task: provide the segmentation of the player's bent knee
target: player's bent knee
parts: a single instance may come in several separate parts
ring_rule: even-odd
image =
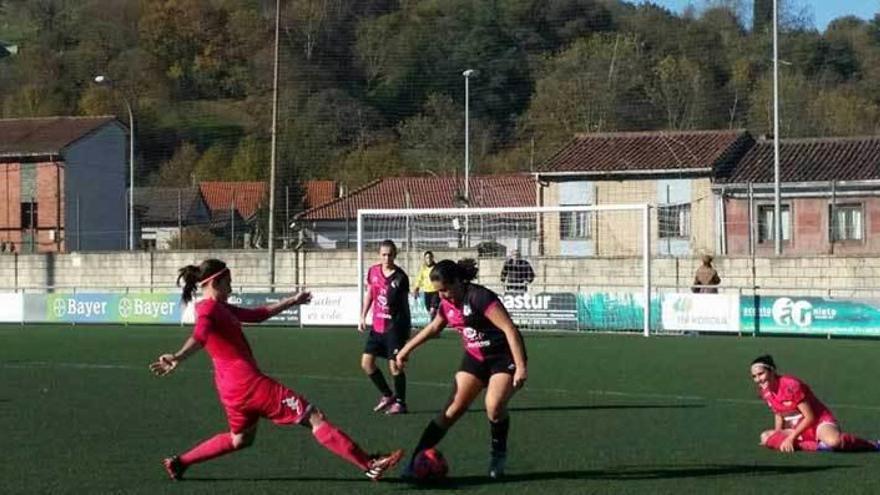
[[[232,434],[232,445],[234,449],[239,450],[249,447],[254,444],[255,438],[255,434]]]
[[[778,450],[782,444],[788,436],[786,432],[780,431],[771,431],[769,435],[764,442],[763,445],[769,449]]]
[[[841,446],[843,442],[840,435],[839,435],[828,438],[822,439],[822,443],[826,446],[832,449],[835,449]]]
[[[314,429],[318,427],[326,420],[326,416],[324,414],[321,410],[317,408],[313,408],[309,414],[307,418],[307,425]]]

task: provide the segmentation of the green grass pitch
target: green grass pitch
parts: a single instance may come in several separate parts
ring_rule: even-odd
[[[0,326],[0,423],[2,427],[1,493],[396,493],[457,491],[467,493],[876,493],[880,484],[880,454],[777,454],[756,446],[759,431],[773,423],[768,409],[757,399],[748,375],[748,362],[759,353],[772,352],[782,369],[802,377],[833,410],[846,430],[871,438],[880,438],[880,383],[877,379],[878,341],[728,337],[682,337],[644,338],[635,336],[526,334],[530,362],[528,386],[511,401],[512,426],[507,480],[492,484],[485,476],[488,458],[488,425],[480,402],[452,429],[440,447],[450,462],[451,480],[447,486],[418,488],[398,480],[396,472],[378,485],[319,447],[304,428],[281,428],[263,421],[253,448],[191,468],[184,482],[167,481],[159,460],[226,428],[212,385],[209,360],[203,353],[189,360],[174,375],[161,379],[149,375],[146,364],[160,352],[176,350],[189,331],[179,327]],[[409,367],[410,415],[389,418],[370,412],[377,395],[358,367],[362,339],[351,329],[250,328],[246,331],[263,370],[306,396],[367,449],[412,448],[425,424],[444,405],[462,350],[451,331],[416,352]]]

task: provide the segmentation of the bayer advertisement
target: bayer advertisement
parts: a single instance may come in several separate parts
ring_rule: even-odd
[[[181,319],[181,307],[179,295],[174,293],[145,293],[129,294],[107,293],[78,293],[76,294],[27,294],[24,303],[24,313],[25,321],[32,322],[102,323],[180,324]]]

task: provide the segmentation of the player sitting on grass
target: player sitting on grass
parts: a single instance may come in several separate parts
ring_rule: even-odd
[[[225,409],[229,430],[204,441],[184,454],[164,459],[163,464],[170,479],[179,480],[189,466],[250,446],[255,438],[258,420],[264,416],[279,425],[301,425],[311,429],[313,436],[322,446],[361,469],[370,479],[377,480],[400,460],[403,451],[398,450],[386,455],[369,456],[343,432],[327,420],[322,412],[309,403],[305,398],[261,372],[245,337],[240,322],[261,322],[295,305],[306,304],[312,299],[308,292],[299,293],[270,306],[250,309],[236,307],[226,302],[231,292],[231,274],[224,262],[214,259],[207,259],[198,266],[190,265],[181,269],[178,281],[184,280],[182,299],[185,304],[190,302],[197,287],[202,287],[203,299],[195,306],[196,320],[193,332],[178,351],[172,354],[161,354],[149,369],[158,376],[168,375],[176,369],[179,363],[204,347],[213,361],[215,383],[221,402]]]
[[[767,354],[753,360],[750,369],[752,379],[758,387],[758,392],[775,416],[774,428],[763,432],[760,437],[760,444],[768,448],[788,453],[798,450],[813,451],[861,452],[878,450],[878,445],[874,442],[868,441],[847,433],[842,433],[836,419],[830,410],[814,395],[809,386],[793,376],[778,374],[773,358]]]

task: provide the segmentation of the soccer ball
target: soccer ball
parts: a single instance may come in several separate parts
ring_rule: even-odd
[[[413,465],[413,474],[417,480],[425,482],[439,481],[445,479],[448,472],[448,465],[446,460],[439,450],[432,448],[423,451],[418,454],[414,460]]]

